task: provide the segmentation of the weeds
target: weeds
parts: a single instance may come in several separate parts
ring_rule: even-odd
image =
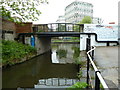
[[[81,72],[83,71],[79,71],[77,75],[78,78],[81,78],[83,73]]]
[[[79,90],[83,90],[83,88],[86,88],[88,86],[87,83],[83,82],[76,82],[76,83],[67,89],[68,90],[70,90],[72,88],[79,88]]]
[[[21,43],[19,43],[15,41],[10,41],[2,40],[2,45],[1,43],[2,49],[2,64],[5,65],[9,65],[7,64],[11,65],[15,63],[17,58],[18,60],[22,58],[26,55],[30,54],[31,53],[35,53],[36,51],[36,49],[35,48],[28,45],[24,45]]]

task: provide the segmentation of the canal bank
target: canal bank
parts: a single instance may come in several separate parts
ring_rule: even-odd
[[[25,45],[21,43],[15,42],[17,41],[11,41],[4,40],[0,41],[2,42],[0,45],[2,48],[2,59],[0,63],[3,63],[1,64],[2,68],[4,68],[15,65],[21,63],[22,63],[37,55],[36,49],[35,48],[30,46],[31,45]]]

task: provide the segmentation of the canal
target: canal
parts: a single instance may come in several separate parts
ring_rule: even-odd
[[[52,79],[57,79],[55,80],[62,79],[69,79],[74,80],[72,79],[77,79],[77,71],[78,73],[77,65],[73,63],[75,62],[74,59],[78,57],[79,57],[80,53],[79,48],[79,44],[52,44],[52,50],[46,53],[33,58],[32,59],[25,62],[21,64],[16,65],[5,69],[3,69],[2,74],[2,87],[5,88],[35,88],[33,87],[39,83],[39,81],[40,81]]]

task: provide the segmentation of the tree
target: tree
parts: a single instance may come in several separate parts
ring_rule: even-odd
[[[91,24],[92,22],[92,20],[90,16],[85,16],[79,24]]]
[[[76,25],[74,28],[75,31],[79,31],[79,29],[83,28],[80,26],[79,25],[80,24],[91,24],[92,22],[92,20],[90,16],[86,16],[82,19],[83,20],[77,23],[78,25]]]
[[[37,5],[38,6],[43,3],[49,3],[45,0],[2,0],[0,3],[0,16],[3,18],[10,20],[10,21],[19,22],[30,20],[34,21],[38,20],[38,17],[41,13],[39,9],[37,9]]]
[[[78,24],[91,24],[92,22],[92,20],[90,16],[86,16],[82,19],[83,20],[77,23]],[[78,30],[82,28],[83,27],[76,25],[74,28],[75,31],[80,31]]]
[[[55,30],[60,32],[61,31],[65,31],[66,29],[66,28],[65,24],[60,23],[56,24],[59,26],[56,28],[57,29]]]

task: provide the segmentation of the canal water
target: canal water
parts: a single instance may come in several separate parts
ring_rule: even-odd
[[[56,79],[58,81],[60,79],[66,79],[70,80],[77,79],[77,65],[74,64],[74,59],[78,57],[79,57],[80,52],[79,51],[79,44],[52,44],[52,49],[51,51],[33,58],[30,60],[18,65],[13,66],[9,68],[3,70],[2,73],[2,84],[3,88],[34,88],[35,85],[39,85],[38,84],[40,81]],[[56,81],[55,83],[57,83]]]

